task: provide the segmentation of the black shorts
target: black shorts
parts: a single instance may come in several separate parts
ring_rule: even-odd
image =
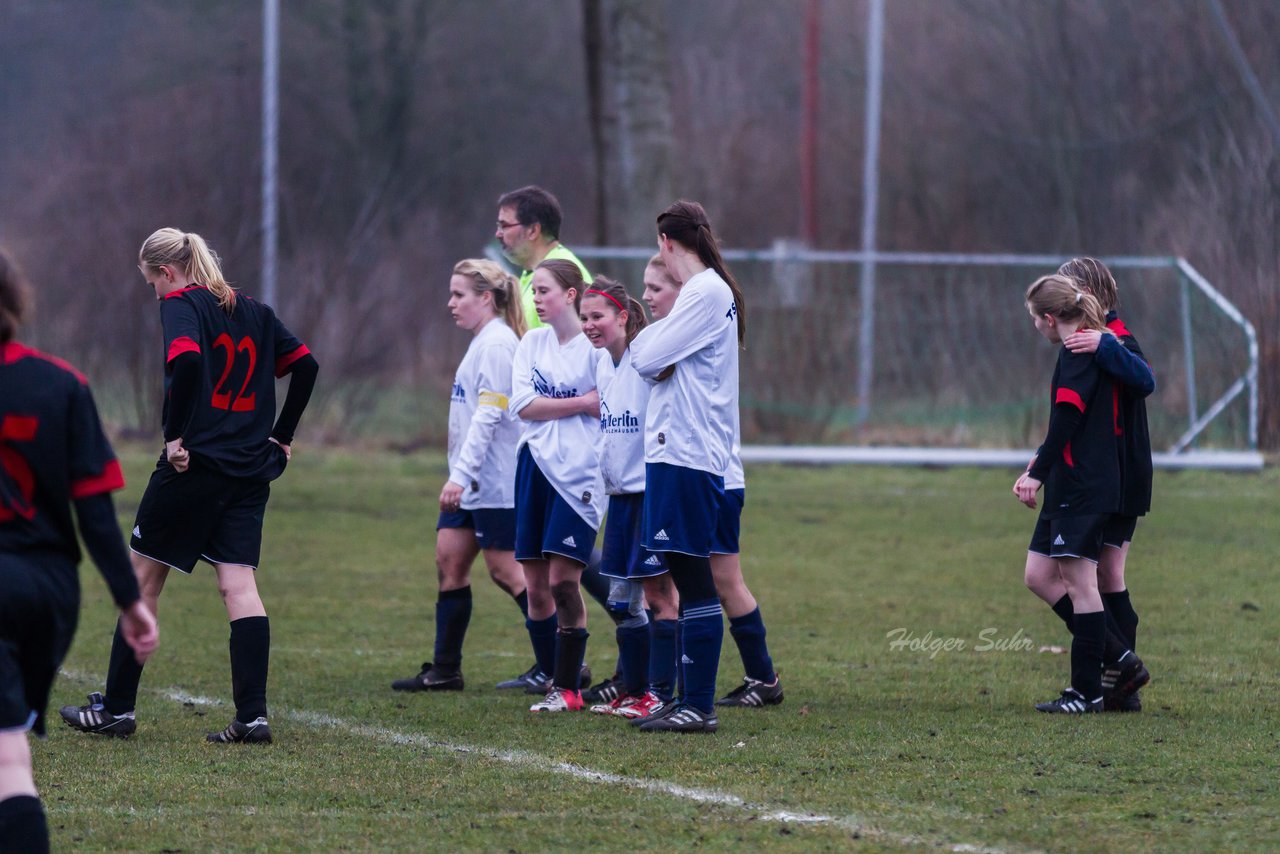
[[[1101,554],[1103,531],[1109,517],[1108,513],[1062,517],[1049,520],[1041,516],[1038,520],[1028,550],[1032,552],[1054,558],[1084,558],[1097,563]]]
[[[258,568],[265,511],[270,491],[268,482],[231,477],[201,466],[194,460],[186,472],[179,473],[162,460],[152,475],[140,503],[130,542],[131,551],[189,574],[200,559],[216,564],[235,564]]]
[[[1115,548],[1122,548],[1126,542],[1131,542],[1135,533],[1138,520],[1137,516],[1127,516],[1116,514],[1109,517],[1103,530],[1103,545]]]
[[[54,679],[71,643],[79,613],[79,590],[75,564],[62,557],[38,558],[0,554],[0,732],[33,730],[42,737],[45,731],[45,712]]]

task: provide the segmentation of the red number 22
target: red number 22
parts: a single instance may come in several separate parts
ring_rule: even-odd
[[[217,409],[239,412],[254,411],[256,404],[256,393],[244,394],[253,376],[257,357],[256,346],[250,337],[243,337],[238,343],[234,343],[229,335],[224,332],[213,343],[215,349],[222,349],[226,351],[226,364],[212,394],[211,405]],[[231,391],[224,389],[239,352],[248,352],[248,366],[243,383],[233,400]]]

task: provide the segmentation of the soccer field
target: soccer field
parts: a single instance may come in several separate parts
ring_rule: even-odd
[[[1031,704],[1054,697],[1068,679],[1068,656],[1039,650],[1069,643],[1060,621],[1021,584],[1023,556],[1035,517],[1010,495],[1014,471],[752,466],[743,529],[744,571],[762,606],[787,699],[779,708],[723,711],[715,735],[642,735],[619,719],[585,714],[530,715],[526,698],[490,686],[527,668],[532,656],[518,611],[478,569],[461,693],[402,695],[388,688],[429,656],[434,629],[433,507],[446,471],[439,451],[410,454],[300,450],[269,505],[260,588],[272,620],[270,704],[274,746],[209,746],[202,738],[231,718],[226,620],[210,568],[171,577],[160,605],[161,646],[144,673],[136,736],[124,742],[75,733],[58,722],[33,752],[55,850],[363,849],[599,850],[702,848],[1024,850],[1103,848],[1109,850],[1261,849],[1280,841],[1276,700],[1280,669],[1280,476],[1157,472],[1154,514],[1138,527],[1128,576],[1140,617],[1139,650],[1153,673],[1141,714],[1064,717],[1037,714]],[[85,565],[83,620],[50,710],[101,689],[113,619],[104,585]],[[611,626],[591,604],[587,660],[598,674],[610,671],[615,651]],[[129,523],[154,456],[125,448],[129,486],[119,502],[122,524]],[[721,694],[741,679],[736,651],[727,632],[720,673]]]

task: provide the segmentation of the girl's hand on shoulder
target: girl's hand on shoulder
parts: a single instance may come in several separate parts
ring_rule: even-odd
[[[1073,353],[1093,353],[1097,351],[1102,336],[1101,332],[1094,330],[1078,330],[1067,337],[1062,343]]]
[[[1020,502],[1033,510],[1037,506],[1036,495],[1042,484],[1039,480],[1025,473],[1018,480],[1013,489]]]
[[[463,487],[451,481],[447,481],[442,490],[439,500],[440,510],[448,512],[457,511],[460,507],[460,503],[463,492]]]
[[[598,390],[594,389],[586,394],[579,397],[582,407],[582,413],[588,417],[599,418],[600,414],[599,397]]]

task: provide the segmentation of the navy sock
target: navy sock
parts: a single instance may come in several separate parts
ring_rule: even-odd
[[[110,653],[105,692],[104,709],[115,716],[135,711],[138,687],[143,670],[143,666],[137,662],[133,651],[124,639],[117,623]]]
[[[683,674],[684,684],[682,701],[704,712],[713,712],[715,686],[724,631],[723,612],[718,597],[685,603],[681,626],[682,648],[680,669]]]
[[[766,641],[766,629],[759,607],[750,613],[736,618],[730,618],[730,632],[738,648],[747,678],[771,684],[776,676]]]
[[[0,854],[46,854],[49,850],[49,839],[46,819],[41,803],[37,797],[26,795],[18,795],[0,801]]]
[[[1103,593],[1102,598],[1106,609],[1112,616],[1122,638],[1130,649],[1136,651],[1136,632],[1139,622],[1139,618],[1131,603],[1129,591],[1125,589],[1117,592]]]
[[[232,678],[232,686],[237,720],[243,723],[251,723],[259,717],[267,717],[266,691],[268,672],[270,640],[269,619],[265,615],[238,619],[230,622],[230,639],[229,643]]]
[[[436,632],[433,665],[446,675],[455,675],[460,672],[463,643],[472,613],[472,593],[470,585],[452,590],[439,592],[436,607]]]
[[[649,689],[665,700],[671,700],[675,688],[676,656],[678,620],[656,620],[650,622]]]
[[[1071,686],[1089,702],[1102,696],[1101,679],[1106,630],[1104,613],[1100,612],[1074,614],[1075,630],[1071,647]]]
[[[581,670],[585,655],[585,650],[589,634],[585,628],[557,629],[555,636],[555,661],[553,677],[553,685],[558,688],[573,690],[579,690]]]
[[[545,675],[549,675],[554,671],[556,656],[556,642],[557,620],[556,613],[542,620],[526,619],[526,627],[528,631],[538,668]]]
[[[650,650],[648,621],[639,624],[638,620],[646,619],[642,616],[625,622],[616,629],[616,636],[619,648],[620,674],[625,687],[625,694],[636,696],[643,694],[648,683]]]
[[[512,598],[519,608],[523,616],[527,619],[528,617],[528,597],[527,590]]]

